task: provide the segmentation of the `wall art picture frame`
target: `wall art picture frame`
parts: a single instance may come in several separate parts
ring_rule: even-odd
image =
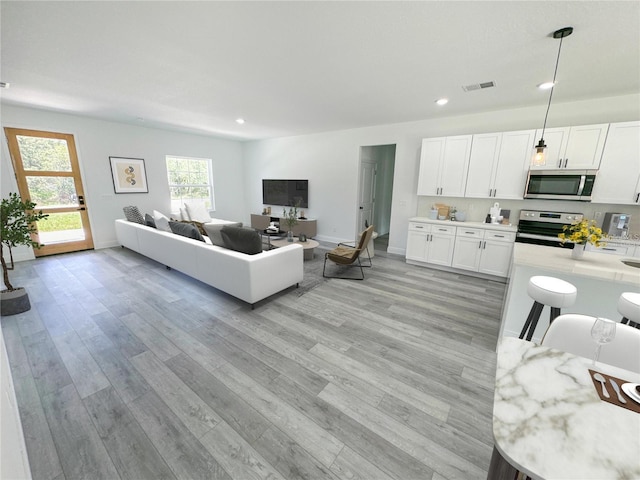
[[[148,193],[148,189],[144,159],[109,156],[114,187],[115,194],[132,193]]]

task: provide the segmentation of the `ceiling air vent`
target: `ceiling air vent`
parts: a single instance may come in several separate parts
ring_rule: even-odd
[[[487,82],[484,82],[476,84],[467,85],[462,87],[465,92],[494,87],[495,86],[495,82],[491,81]]]

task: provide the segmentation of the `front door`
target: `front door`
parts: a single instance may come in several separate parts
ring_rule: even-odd
[[[73,135],[51,132],[9,128],[5,128],[9,149],[15,172],[20,196],[24,199],[29,199],[36,204],[36,209],[48,213],[49,217],[37,222],[37,233],[33,235],[33,240],[45,246],[33,250],[36,256],[48,255],[89,249],[93,249],[93,243],[75,144]]]

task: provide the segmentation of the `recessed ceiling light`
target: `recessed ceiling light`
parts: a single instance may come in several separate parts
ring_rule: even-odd
[[[554,87],[554,82],[545,82],[538,85],[537,86],[538,88],[542,90],[546,90],[550,89]]]
[[[245,120],[242,118],[238,118],[237,120],[236,118],[236,123],[241,124],[241,125],[245,123]]]
[[[446,98],[441,98],[435,101],[436,104],[442,106],[447,104],[449,100]]]

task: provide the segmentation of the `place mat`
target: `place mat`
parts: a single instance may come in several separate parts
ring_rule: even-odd
[[[625,383],[634,383],[636,382],[631,382],[599,372],[589,369],[589,372],[595,389],[601,400],[635,412],[640,414],[640,404],[637,403],[626,394],[620,387]],[[606,379],[605,387],[608,391],[610,395],[610,398],[606,398],[602,393],[602,388],[601,383],[593,378],[594,373],[599,373]],[[613,388],[612,384],[610,383],[610,379],[614,380],[620,388],[621,394],[624,399],[628,401],[626,404],[619,401],[616,393]]]

